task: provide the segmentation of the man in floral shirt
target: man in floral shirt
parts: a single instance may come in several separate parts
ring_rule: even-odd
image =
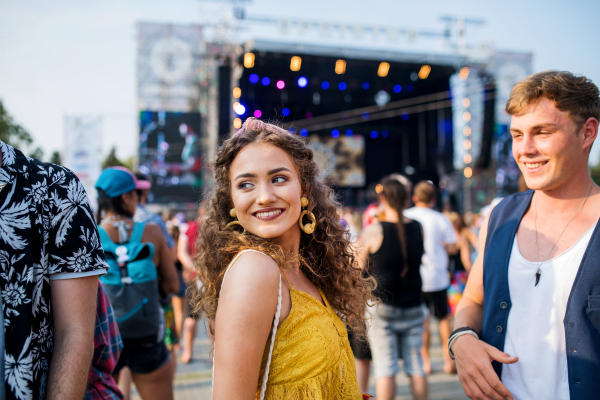
[[[25,157],[22,152],[0,141],[1,162],[0,169],[0,296],[3,308],[5,350],[0,356],[3,360],[6,399],[28,400],[33,399],[83,399],[93,352],[94,329],[98,276],[105,273],[107,268],[89,202],[83,187],[75,175],[65,168]]]

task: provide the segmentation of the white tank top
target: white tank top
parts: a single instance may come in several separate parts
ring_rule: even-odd
[[[584,235],[564,253],[543,263],[540,268],[541,276],[538,286],[535,286],[535,275],[539,263],[527,261],[520,253],[516,235],[509,262],[508,276],[510,295],[512,305],[508,319],[504,351],[510,355],[520,357],[516,364],[502,364],[502,381],[516,400],[539,399],[570,399],[566,355],[566,342],[563,321],[572,286],[595,226],[595,223]]]

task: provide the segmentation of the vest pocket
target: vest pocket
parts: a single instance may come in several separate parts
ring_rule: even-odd
[[[593,325],[600,331],[600,295],[588,295],[588,307],[586,310],[587,315]]]
[[[596,309],[600,311],[600,295],[588,295],[588,310]]]

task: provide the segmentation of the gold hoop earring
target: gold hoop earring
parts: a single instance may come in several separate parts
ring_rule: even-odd
[[[246,231],[238,220],[234,220],[234,221],[228,223],[226,226],[228,228],[232,226],[237,225],[242,226],[244,234]],[[233,207],[230,211],[230,216],[236,219],[237,215],[236,211]]]
[[[300,228],[307,234],[311,234],[315,231],[317,221],[313,213],[307,210],[303,210],[301,214],[300,213],[299,224]],[[304,226],[302,222],[303,218],[306,214],[309,214],[313,221],[312,223],[308,223]],[[307,198],[301,198],[301,205],[303,208],[308,206],[309,202]]]

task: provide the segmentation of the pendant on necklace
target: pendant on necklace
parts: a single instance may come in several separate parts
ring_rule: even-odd
[[[535,286],[537,286],[540,280],[541,276],[541,269],[540,271],[539,267],[535,275]]]

